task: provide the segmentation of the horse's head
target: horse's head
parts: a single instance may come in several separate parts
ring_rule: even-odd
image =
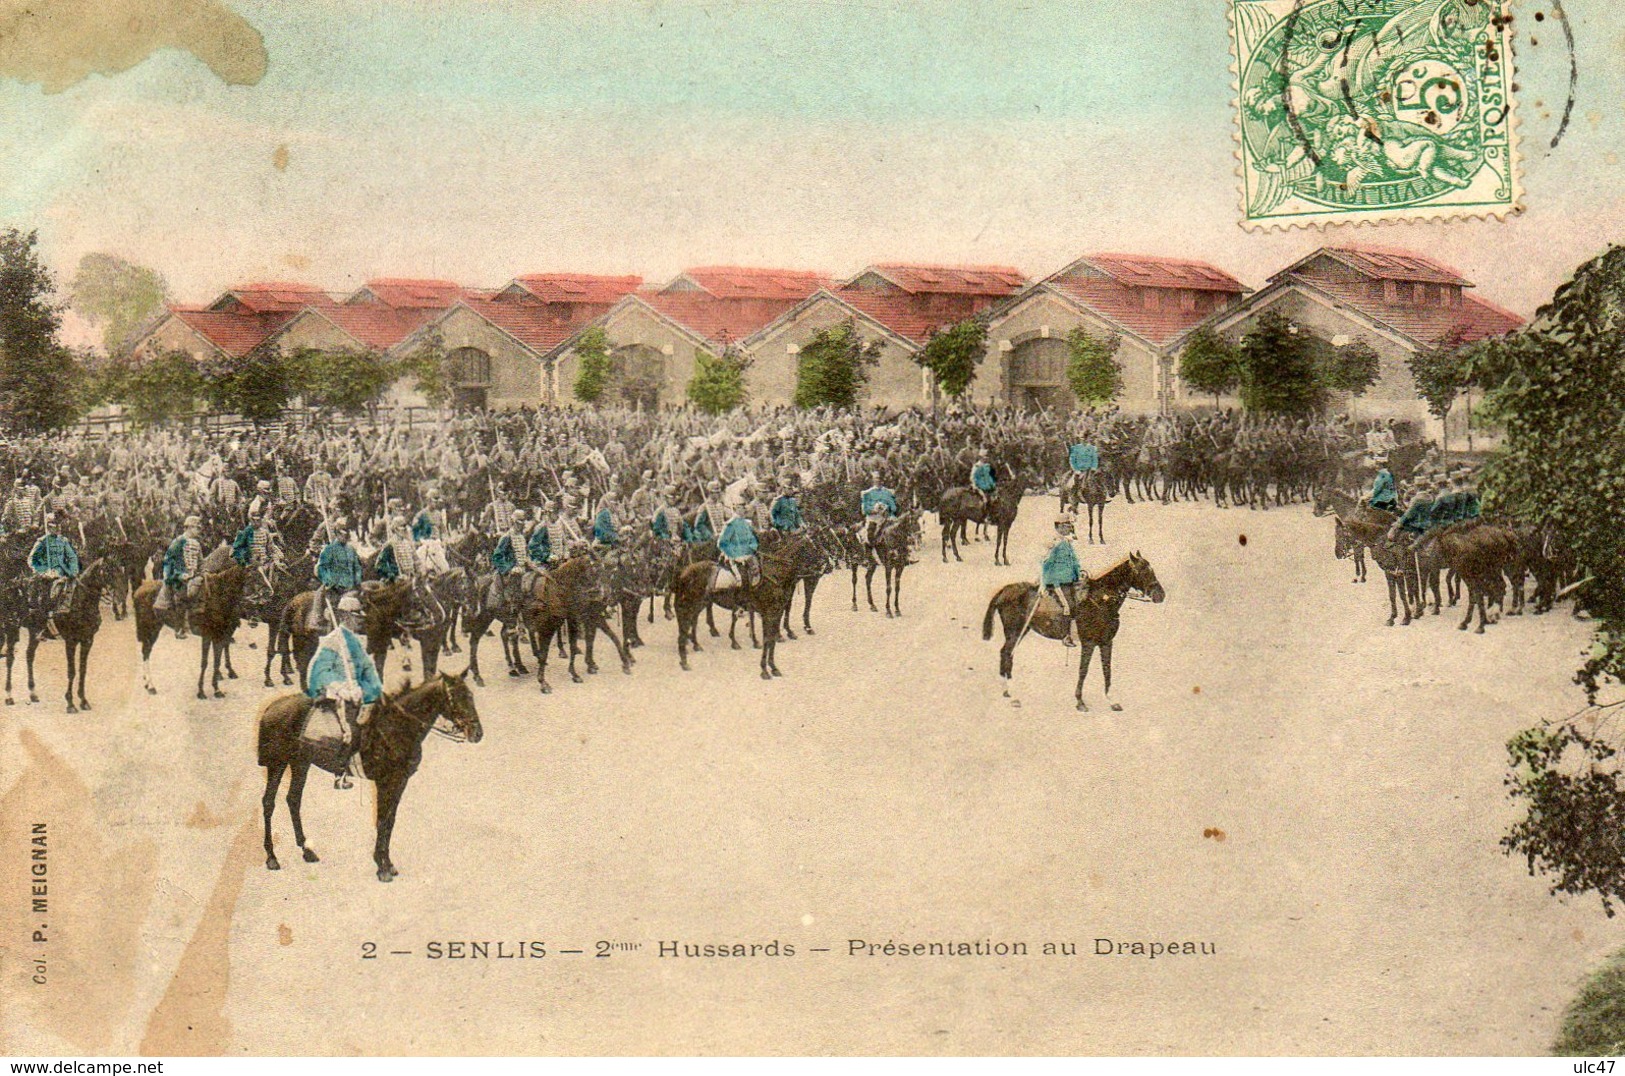
[[[458,675],[439,673],[438,678],[447,698],[446,708],[436,719],[436,730],[454,739],[471,743],[479,743],[483,737],[483,731],[472,691],[468,684],[468,670]]]
[[[1130,586],[1143,594],[1156,604],[1165,600],[1165,591],[1150,563],[1138,551],[1130,552],[1128,560],[1130,571]]]
[[[1339,560],[1348,558],[1358,548],[1358,544],[1341,520],[1334,520],[1334,556]]]
[[[1317,517],[1322,517],[1333,512],[1335,507],[1327,490],[1323,487],[1317,486],[1312,490],[1312,512]]]

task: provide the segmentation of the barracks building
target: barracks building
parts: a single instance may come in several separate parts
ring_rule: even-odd
[[[1036,281],[1010,266],[880,263],[842,279],[806,270],[697,266],[660,285],[636,277],[549,273],[517,277],[499,289],[470,288],[449,281],[385,278],[343,297],[300,283],[250,283],[229,290],[207,305],[170,307],[134,347],[136,359],[181,351],[201,362],[307,348],[405,357],[432,348],[445,355],[455,406],[492,409],[573,405],[579,344],[587,330],[600,329],[617,362],[608,398],[644,409],[683,405],[698,356],[734,349],[752,359],[746,375],[750,407],[771,407],[791,402],[801,350],[818,332],[845,324],[878,347],[878,363],[870,369],[866,403],[900,409],[935,402],[933,379],[912,360],[936,331],[976,315],[988,322],[987,350],[970,393],[975,401],[1030,408],[1075,406],[1065,375],[1070,333],[1118,338],[1123,410],[1147,414],[1212,405],[1212,397],[1186,391],[1177,375],[1181,350],[1198,326],[1239,341],[1264,312],[1276,311],[1335,344],[1364,340],[1381,357],[1379,380],[1353,405],[1362,417],[1425,418],[1405,362],[1407,355],[1449,339],[1471,342],[1518,328],[1523,318],[1471,294],[1473,283],[1448,266],[1417,253],[1364,246],[1327,246],[1281,269],[1255,290],[1217,266],[1185,259],[1118,253],[1087,255]],[[411,383],[392,388],[392,403],[422,403]]]

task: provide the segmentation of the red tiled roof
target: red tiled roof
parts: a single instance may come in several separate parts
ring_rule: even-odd
[[[465,294],[465,288],[452,281],[393,278],[381,278],[370,281],[346,302],[353,304],[363,292],[370,293],[380,304],[400,309],[445,309]]]
[[[641,275],[614,276],[557,273],[553,274],[534,274],[517,277],[513,283],[545,303],[573,303],[611,305],[624,296],[637,290],[643,282]]]
[[[1154,308],[1145,307],[1146,288],[1160,286],[1146,285],[1135,288],[1127,287],[1112,280],[1074,276],[1051,280],[1050,286],[1074,299],[1088,309],[1159,347],[1164,345],[1212,314],[1214,310],[1191,310],[1161,302],[1162,291],[1149,291],[1160,300]]]
[[[865,268],[857,277],[872,272],[910,293],[945,293],[984,296],[1005,296],[1013,293],[1026,284],[1026,275],[1013,267],[981,265],[941,265],[894,263],[879,263]]]
[[[801,301],[832,281],[824,274],[812,271],[749,267],[712,266],[688,268],[661,291],[678,295],[683,289],[669,290],[685,280],[718,299],[760,299]]]
[[[279,311],[267,314],[246,314],[195,307],[175,306],[169,309],[174,316],[222,351],[233,357],[239,357],[253,350],[288,323],[296,315],[292,312]]]
[[[320,310],[320,314],[370,349],[384,351],[398,344],[439,312],[436,308],[420,307],[401,309],[363,304],[359,305],[342,305]]]
[[[589,320],[589,316],[566,317],[557,304],[547,304],[497,301],[489,298],[466,298],[460,303],[498,327],[539,355],[549,351],[571,335]]]
[[[1332,247],[1323,247],[1272,276],[1271,281],[1295,272],[1305,264],[1322,255],[1331,257],[1370,279],[1410,281],[1472,287],[1471,283],[1456,269],[1434,259],[1401,249],[1373,246],[1344,245]]]
[[[888,294],[863,289],[841,288],[832,292],[836,297],[865,314],[897,335],[917,344],[924,344],[935,330],[944,325],[962,320],[962,316],[950,316],[940,311],[932,312],[925,309],[920,297],[912,294]]]
[[[1241,282],[1229,274],[1205,262],[1134,254],[1105,253],[1088,256],[1082,260],[1124,284],[1133,287],[1171,288],[1208,290],[1239,294],[1247,290]]]
[[[228,290],[211,307],[217,309],[232,299],[254,313],[294,312],[307,306],[331,306],[336,304],[330,295],[311,285],[294,282],[258,282],[239,285]]]
[[[1305,283],[1324,292],[1375,321],[1423,345],[1437,344],[1459,329],[1464,343],[1504,334],[1520,327],[1525,323],[1523,318],[1492,303],[1464,294],[1462,307],[1423,305],[1412,302],[1389,302],[1373,297],[1368,287],[1357,283],[1343,283],[1316,279]]]
[[[806,297],[802,295],[795,298],[771,298],[753,297],[747,301],[720,298],[704,292],[661,292],[656,294],[638,295],[637,299],[706,341],[719,345],[737,343],[770,323]]]

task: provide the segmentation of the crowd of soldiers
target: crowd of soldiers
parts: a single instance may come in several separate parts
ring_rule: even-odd
[[[99,438],[73,433],[17,440],[0,447],[0,480],[10,492],[0,512],[0,532],[36,578],[35,601],[50,610],[83,564],[116,548],[137,551],[131,582],[153,575],[164,582],[158,608],[194,601],[198,579],[228,553],[269,587],[273,567],[319,583],[324,599],[310,603],[312,629],[367,578],[425,580],[449,571],[448,546],[477,537],[492,602],[511,601],[530,573],[575,550],[615,550],[631,533],[677,544],[716,543],[723,563],[747,583],[758,534],[765,528],[796,531],[808,521],[851,529],[870,544],[887,521],[910,509],[931,510],[944,491],[969,487],[988,499],[1000,484],[1013,481],[1025,490],[1054,489],[1085,459],[1109,474],[1127,498],[1232,497],[1283,503],[1394,442],[1393,424],[1212,414],[1146,417],[1110,410],[1070,413],[958,408],[942,412],[779,410],[714,417],[691,411],[557,410],[462,414],[439,421],[325,422],[208,433],[159,429]]]

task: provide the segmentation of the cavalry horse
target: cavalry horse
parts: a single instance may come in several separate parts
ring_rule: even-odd
[[[85,693],[85,684],[91,647],[102,622],[100,606],[110,566],[104,557],[90,563],[76,578],[69,582],[65,606],[53,619],[66,652],[67,687],[64,695],[68,714],[91,709]],[[24,577],[0,598],[0,646],[4,651],[6,663],[5,705],[13,705],[12,680],[16,648],[21,631],[26,629],[29,637],[25,652],[26,675],[30,702],[39,702],[33,665],[38,648],[45,635],[46,621],[49,610],[42,606],[30,612],[27,603],[27,588],[33,581]]]
[[[375,705],[368,722],[360,728],[359,754],[366,778],[376,785],[376,839],[373,857],[379,882],[391,882],[398,873],[390,858],[390,839],[404,789],[421,764],[423,743],[432,729],[458,742],[479,743],[484,734],[465,673],[459,676],[438,674],[393,696],[385,694]],[[292,770],[286,799],[298,848],[307,864],[318,862],[318,855],[306,842],[301,815],[302,794],[312,764],[337,774],[337,759],[321,754],[302,734],[313,703],[302,691],[273,698],[260,712],[258,722],[257,761],[266,771],[266,786],[262,799],[267,870],[280,870],[273,843],[272,820],[283,773]]]
[[[1521,615],[1524,609],[1523,578],[1525,572],[1522,545],[1514,532],[1504,527],[1488,524],[1456,524],[1428,532],[1418,547],[1417,558],[1425,566],[1443,564],[1460,577],[1467,589],[1466,615],[1458,625],[1459,630],[1468,629],[1476,609],[1480,620],[1474,632],[1482,634],[1486,627],[1488,601],[1504,602],[1507,580],[1515,580],[1513,604],[1508,615]]]
[[[865,592],[870,610],[879,612],[873,600],[872,581],[877,567],[884,569],[885,611],[888,617],[901,616],[900,601],[901,580],[906,568],[912,561],[912,551],[921,541],[921,526],[918,511],[911,509],[882,525],[865,561]],[[852,610],[858,611],[857,592],[858,563],[854,562],[851,567],[852,579]],[[1001,526],[999,537],[1007,537],[1007,526]]]
[[[719,567],[716,562],[691,564],[680,571],[675,586],[680,668],[689,671],[688,655],[690,644],[695,652],[701,651],[696,631],[700,613],[714,603],[735,612],[745,611],[761,618],[763,626],[761,645],[760,674],[763,680],[782,675],[776,664],[776,646],[780,628],[793,597],[797,579],[797,551],[807,540],[803,535],[779,540],[765,538],[757,554],[758,576],[754,582],[714,591],[713,586]]]
[[[389,582],[364,584],[361,593],[363,608],[363,628],[369,652],[381,677],[384,671],[390,644],[398,639],[409,644],[414,639],[419,643],[424,677],[434,676],[445,635],[444,612],[431,608],[423,611],[430,619],[409,626],[402,623],[411,592],[411,583],[403,578]]]
[[[1165,592],[1149,562],[1136,551],[1109,569],[1088,581],[1086,589],[1080,585],[1073,615],[1081,645],[1075,697],[1078,711],[1089,710],[1083,699],[1083,687],[1094,650],[1099,649],[1106,696],[1110,700],[1112,648],[1120,623],[1120,610],[1132,590],[1159,604],[1165,599]],[[1004,638],[1000,653],[1000,676],[1004,682],[1003,695],[1009,699],[1014,647],[1030,632],[1055,641],[1065,640],[1069,632],[1068,620],[1052,597],[1040,597],[1038,585],[1031,582],[1007,583],[992,595],[983,619],[982,634],[984,641],[992,639],[995,614],[1003,625]],[[1122,705],[1112,700],[1110,710],[1121,711]]]
[[[200,663],[196,698],[207,699],[204,687],[211,652],[214,658],[212,685],[214,699],[226,698],[220,687],[222,679],[222,659],[226,665],[226,678],[237,678],[229,663],[228,646],[240,620],[241,604],[248,570],[233,560],[222,570],[202,573],[203,585],[193,608],[192,623],[200,642]],[[161,614],[154,606],[162,582],[150,579],[138,588],[132,600],[141,655],[141,670],[143,686],[148,694],[156,694],[150,675],[150,654],[163,627],[175,627],[179,622],[180,607],[173,605]]]
[[[536,579],[522,614],[537,666],[538,685],[544,695],[552,690],[546,679],[547,652],[560,631],[567,632],[569,637],[569,672],[572,682],[581,683],[583,678],[576,672],[577,641],[584,635],[586,668],[589,674],[598,671],[593,656],[593,642],[597,631],[605,632],[615,646],[625,675],[631,673],[632,659],[629,651],[605,618],[605,611],[611,599],[601,564],[588,553],[569,557]]]
[[[1008,542],[1010,530],[1018,513],[1021,499],[1025,492],[1025,483],[1012,476],[1009,482],[999,483],[990,499],[985,504],[980,494],[970,487],[961,487],[945,492],[938,506],[938,516],[941,527],[942,560],[945,564],[950,548],[956,560],[960,560],[959,543],[966,540],[967,523],[974,522],[980,526],[991,524],[995,527],[994,546],[994,565],[1008,565]]]
[[[1423,615],[1423,599],[1420,574],[1415,553],[1399,540],[1391,540],[1386,536],[1396,516],[1374,509],[1339,490],[1317,489],[1313,496],[1313,512],[1315,516],[1335,515],[1340,541],[1344,550],[1351,550],[1349,542],[1369,549],[1377,564],[1384,572],[1391,609],[1387,624],[1392,627],[1398,619],[1404,627]]]
[[[1095,544],[1097,533],[1099,543],[1104,545],[1104,509],[1112,498],[1112,479],[1106,472],[1097,468],[1071,473],[1063,484],[1060,496],[1060,508],[1063,513],[1075,513],[1079,505],[1084,506],[1087,516],[1086,531],[1088,544]]]

